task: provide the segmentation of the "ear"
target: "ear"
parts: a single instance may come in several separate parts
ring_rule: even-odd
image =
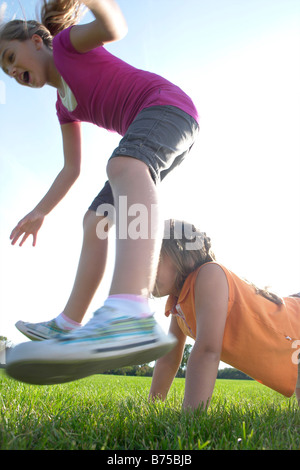
[[[43,46],[43,41],[41,37],[37,34],[34,34],[31,38],[31,39],[37,50],[40,50]]]

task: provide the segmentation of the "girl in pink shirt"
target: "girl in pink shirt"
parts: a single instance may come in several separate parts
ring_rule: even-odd
[[[114,367],[149,362],[164,354],[174,346],[174,338],[165,335],[155,322],[148,304],[148,296],[153,287],[162,237],[162,225],[159,219],[157,185],[190,151],[199,129],[197,110],[188,96],[180,89],[160,76],[134,68],[114,56],[104,49],[105,44],[122,38],[127,31],[125,20],[115,0],[52,0],[44,3],[41,16],[43,22],[13,20],[2,27],[0,34],[0,62],[4,71],[22,85],[37,88],[49,85],[57,89],[56,109],[62,132],[65,162],[63,168],[44,197],[30,213],[21,220],[10,235],[14,245],[21,236],[21,246],[31,234],[35,245],[38,232],[46,215],[60,202],[80,174],[81,144],[80,122],[85,121],[119,133],[123,138],[109,160],[107,167],[108,182],[89,208],[84,219],[85,237],[74,288],[63,314],[52,321],[39,324],[18,323],[20,330],[33,339],[47,339],[42,342],[26,343],[16,347],[10,357],[10,373],[18,379],[34,383],[53,383],[69,381]],[[109,297],[87,325],[77,329],[101,280],[105,269],[107,247],[107,230],[116,218],[116,262]],[[76,24],[82,3],[94,13],[95,21],[82,25]],[[130,223],[138,209],[141,214],[139,234]],[[73,331],[54,340],[52,334]]]

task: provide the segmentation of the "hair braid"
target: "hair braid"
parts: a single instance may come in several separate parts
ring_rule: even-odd
[[[189,274],[202,265],[211,261],[215,261],[215,256],[211,248],[211,240],[206,234],[206,233],[196,229],[194,225],[183,221],[179,221],[174,219],[170,219],[165,222],[165,232],[162,247],[162,252],[170,256],[175,264],[178,273],[176,281],[176,288],[181,289],[185,281]]]
[[[178,274],[175,283],[176,289],[180,290],[189,274],[204,264],[208,262],[216,261],[216,257],[212,249],[211,240],[206,233],[196,229],[195,226],[186,222],[170,219],[165,222],[165,233],[161,251],[170,257],[175,264]],[[282,305],[283,301],[281,298],[267,289],[261,289],[254,284],[244,279],[249,284],[253,286],[256,294],[261,296],[278,305]]]

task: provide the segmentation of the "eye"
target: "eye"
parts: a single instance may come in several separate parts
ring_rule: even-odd
[[[3,58],[3,62],[5,63],[12,64],[14,62],[15,58],[15,54],[12,52],[10,53],[5,53]],[[3,70],[8,76],[9,74],[9,72],[6,67],[3,66]]]

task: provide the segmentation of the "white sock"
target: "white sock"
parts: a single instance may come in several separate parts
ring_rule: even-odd
[[[71,319],[62,313],[56,317],[55,320],[56,323],[58,327],[64,330],[70,330],[70,331],[81,326],[81,324]]]
[[[123,294],[119,295],[112,295],[108,297],[104,303],[104,311],[105,307],[109,307],[109,310],[101,312],[101,318],[104,320],[111,320],[114,318],[118,318],[122,315],[135,318],[145,318],[153,315],[150,309],[148,301],[145,297],[135,295]],[[112,311],[111,308],[115,310],[115,312]]]

